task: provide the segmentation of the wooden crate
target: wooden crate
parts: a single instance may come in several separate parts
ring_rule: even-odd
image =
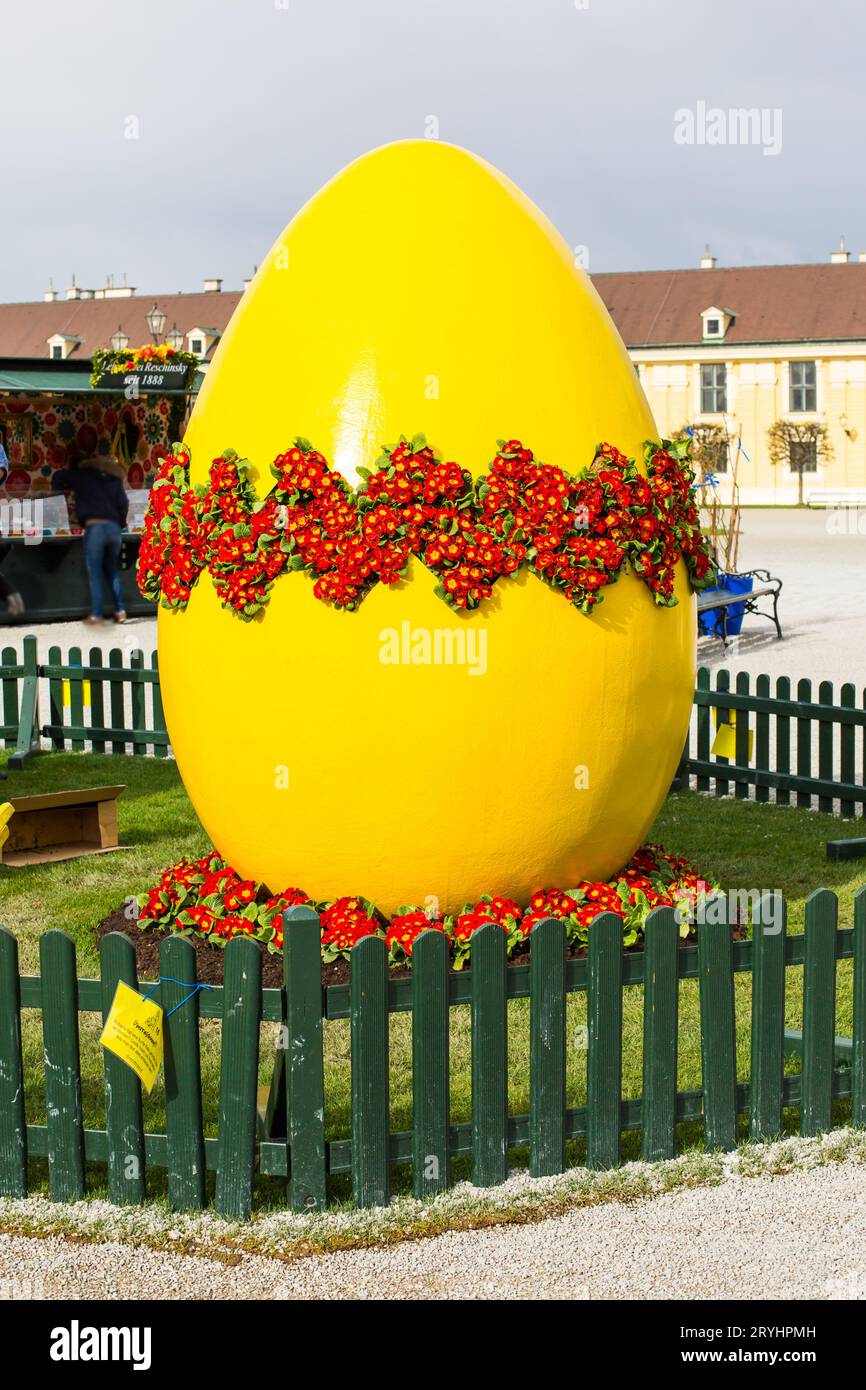
[[[125,784],[10,798],[13,813],[8,822],[8,837],[0,849],[0,861],[11,868],[34,864],[52,862],[118,849],[117,814],[117,798],[125,789]]]

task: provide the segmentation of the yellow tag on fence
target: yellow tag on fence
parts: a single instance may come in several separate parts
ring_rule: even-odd
[[[163,1055],[163,1009],[154,1001],[143,997],[124,982],[120,981],[100,1039],[101,1045],[125,1062],[140,1079],[149,1093],[152,1089],[160,1069]]]
[[[717,732],[711,750],[711,754],[717,757],[735,760],[736,756],[736,711],[732,709],[729,713],[729,722],[718,724]],[[748,762],[752,761],[754,745],[754,730],[748,729]]]
[[[68,678],[63,678],[62,683],[62,703],[64,708],[71,708],[71,680]],[[91,707],[91,684],[89,679],[84,679],[81,681],[82,691],[82,705],[86,707]]]

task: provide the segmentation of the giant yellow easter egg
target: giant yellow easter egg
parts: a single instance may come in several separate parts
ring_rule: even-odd
[[[293,884],[322,900],[349,893],[369,896],[385,911],[434,898],[451,910],[489,890],[525,901],[533,888],[607,877],[627,862],[657,815],[683,747],[694,685],[695,613],[684,564],[676,566],[677,607],[658,607],[645,584],[630,569],[604,591],[604,601],[588,616],[526,569],[497,581],[492,597],[472,612],[456,614],[434,593],[435,577],[415,558],[397,586],[375,585],[355,611],[340,611],[316,599],[306,573],[281,574],[264,609],[246,623],[220,605],[210,576],[203,573],[185,610],[159,612],[159,666],[169,735],[190,797],[215,846],[242,874],[262,880],[274,891]],[[306,205],[279,238],[241,302],[210,366],[187,433],[194,482],[206,483],[209,463],[229,446],[250,460],[260,497],[273,485],[268,466],[298,436],[305,436],[351,483],[374,462],[383,444],[417,432],[477,477],[487,471],[498,439],[518,438],[544,461],[577,474],[603,438],[634,457],[656,430],[633,366],[595,290],[550,222],[507,178],[465,150],[427,140],[385,146],[350,165]],[[418,633],[457,647],[464,659],[413,660]]]

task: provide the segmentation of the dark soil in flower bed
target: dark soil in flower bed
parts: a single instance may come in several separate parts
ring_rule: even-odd
[[[152,928],[141,929],[127,917],[125,906],[120,906],[97,926],[97,941],[110,932],[120,932],[134,943],[139,980],[155,980],[159,973],[159,945],[166,933]],[[224,948],[214,946],[202,939],[189,938],[196,951],[197,981],[214,985],[223,984]],[[281,954],[269,953],[264,945],[259,943],[262,956],[262,985],[268,988],[280,988],[283,982],[283,958]],[[342,957],[332,962],[322,964],[322,987],[348,983],[350,974],[348,961]],[[529,963],[529,943],[510,956],[509,965]],[[389,977],[395,979],[411,974],[411,967],[403,963],[390,968]],[[568,956],[573,959],[587,956],[586,947],[568,946]],[[747,933],[741,926],[733,929],[734,939],[743,939]],[[693,934],[679,942],[681,946],[697,944]],[[643,950],[641,942],[627,950]]]
[[[97,941],[110,932],[118,932],[128,937],[135,947],[138,977],[143,980],[155,980],[159,974],[159,949],[161,941],[168,933],[152,928],[141,929],[126,916],[125,908],[121,906],[103,920],[97,927]],[[205,940],[189,937],[195,950],[197,981],[213,985],[223,985],[224,948],[213,946]],[[283,958],[281,954],[269,953],[263,943],[259,943],[262,956],[262,983],[265,988],[280,988],[283,982]],[[341,960],[323,968],[323,984],[329,985],[348,981],[348,963]],[[331,977],[328,972],[339,966],[345,967],[340,974]]]

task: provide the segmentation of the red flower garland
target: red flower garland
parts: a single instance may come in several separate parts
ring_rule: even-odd
[[[275,488],[259,503],[248,476],[249,463],[229,451],[211,464],[209,487],[189,488],[189,454],[180,444],[163,463],[152,486],[138,562],[138,582],[143,595],[170,608],[184,608],[202,571],[208,569],[223,604],[248,620],[266,604],[274,579],[287,570],[303,569],[314,578],[314,596],[339,608],[355,609],[375,583],[395,584],[415,554],[437,577],[436,593],[456,610],[473,609],[490,596],[497,580],[525,565],[588,614],[629,561],[660,605],[673,606],[674,571],[679,558],[685,559],[693,589],[713,583],[713,565],[700,526],[686,441],[644,445],[646,476],[612,445],[600,444],[592,464],[575,479],[558,467],[539,463],[519,440],[501,441],[489,473],[476,481],[456,463],[440,461],[420,434],[385,451],[372,471],[361,469],[362,481],[356,491],[302,438],[272,465]]]
[[[139,926],[164,928],[221,945],[240,933],[265,943],[271,953],[283,950],[283,910],[303,903],[320,913],[322,956],[325,962],[348,956],[356,942],[369,935],[385,937],[392,963],[411,959],[415,942],[423,930],[440,930],[448,937],[454,969],[460,969],[470,954],[472,936],[484,923],[497,922],[507,934],[509,956],[526,941],[535,923],[551,916],[565,921],[569,942],[586,945],[590,922],[601,912],[613,912],[622,919],[624,945],[631,946],[640,941],[647,916],[656,906],[677,904],[683,898],[690,907],[713,888],[683,859],[666,853],[659,846],[647,845],[637,852],[628,866],[608,883],[582,881],[573,890],[543,889],[532,894],[527,910],[508,898],[485,895],[453,917],[411,906],[402,908],[388,921],[363,897],[342,897],[329,903],[313,903],[301,889],[289,888],[274,896],[251,880],[244,880],[213,851],[196,861],[185,859],[165,870],[156,884],[139,901]]]

